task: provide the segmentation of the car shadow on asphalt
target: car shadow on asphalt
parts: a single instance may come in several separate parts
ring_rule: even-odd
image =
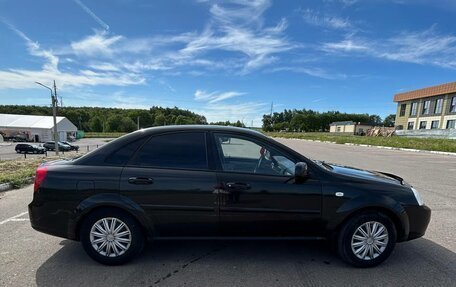
[[[199,241],[188,240],[180,241],[156,241],[148,245],[140,257],[123,266],[104,266],[93,261],[85,253],[79,243],[68,240],[61,241],[62,248],[41,265],[36,272],[36,285],[41,286],[222,286],[316,286],[347,285],[356,286],[360,285],[403,286],[450,286],[456,282],[456,254],[426,238],[398,244],[390,258],[377,268],[359,269],[347,265],[331,252],[326,242],[312,241]]]

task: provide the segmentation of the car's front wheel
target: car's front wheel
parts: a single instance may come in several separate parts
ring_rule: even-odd
[[[347,263],[357,267],[372,267],[381,263],[389,257],[395,246],[397,234],[394,224],[389,217],[380,213],[368,212],[353,217],[344,224],[340,231],[338,241],[338,252],[341,258]]]
[[[95,260],[103,264],[110,265],[118,265],[126,263],[132,259],[142,251],[144,244],[144,238],[139,223],[130,215],[118,209],[107,208],[98,210],[89,214],[82,224],[80,234],[80,239],[83,246],[88,255]]]

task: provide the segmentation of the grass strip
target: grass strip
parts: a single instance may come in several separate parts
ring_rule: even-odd
[[[450,139],[420,138],[415,138],[395,136],[391,137],[374,137],[336,134],[315,132],[316,133],[305,133],[283,132],[269,132],[265,134],[272,137],[290,138],[326,141],[334,142],[338,144],[343,144],[347,143],[360,144],[389,147],[414,149],[431,151],[456,152],[456,140]]]

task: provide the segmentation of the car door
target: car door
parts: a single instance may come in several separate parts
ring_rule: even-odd
[[[216,197],[214,190],[216,183],[216,176],[215,171],[210,165],[207,152],[207,138],[205,132],[175,132],[156,135],[147,140],[125,167],[122,173],[120,187],[121,193],[136,201],[146,212],[154,227],[155,236],[212,236],[217,234],[219,225],[217,212]]]
[[[214,133],[214,141],[219,160],[217,179],[219,183],[218,196],[221,228],[223,235],[230,236],[316,236],[320,233],[321,203],[321,186],[319,180],[311,174],[303,182],[297,182],[294,177],[294,166],[297,160],[283,151],[260,139],[232,134]]]

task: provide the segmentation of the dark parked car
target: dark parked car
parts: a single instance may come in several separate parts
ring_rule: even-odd
[[[55,150],[55,142],[53,141],[47,141],[49,142],[46,142],[42,145],[47,149],[45,150],[51,151]],[[71,149],[71,147],[67,145],[62,143],[63,142],[58,142],[58,146],[60,151],[70,151]]]
[[[28,205],[32,228],[49,234],[80,241],[86,252],[94,259],[102,263],[111,265],[125,263],[141,252],[146,240],[178,238],[274,238],[279,239],[304,238],[332,240],[341,258],[347,263],[360,267],[374,266],[385,260],[398,242],[410,240],[423,236],[430,220],[431,210],[424,205],[417,191],[400,177],[388,173],[363,170],[313,161],[285,146],[257,132],[241,128],[210,126],[170,126],[140,130],[117,139],[90,153],[75,160],[57,161],[40,166],[36,172],[33,201]]]
[[[71,150],[77,151],[79,150],[79,146],[77,145],[72,144],[66,141],[62,141],[61,143],[66,145],[70,147]]]
[[[40,154],[44,154],[46,151],[47,150],[43,147],[37,145],[27,144],[17,144],[15,147],[15,151],[18,153],[27,153]]]

